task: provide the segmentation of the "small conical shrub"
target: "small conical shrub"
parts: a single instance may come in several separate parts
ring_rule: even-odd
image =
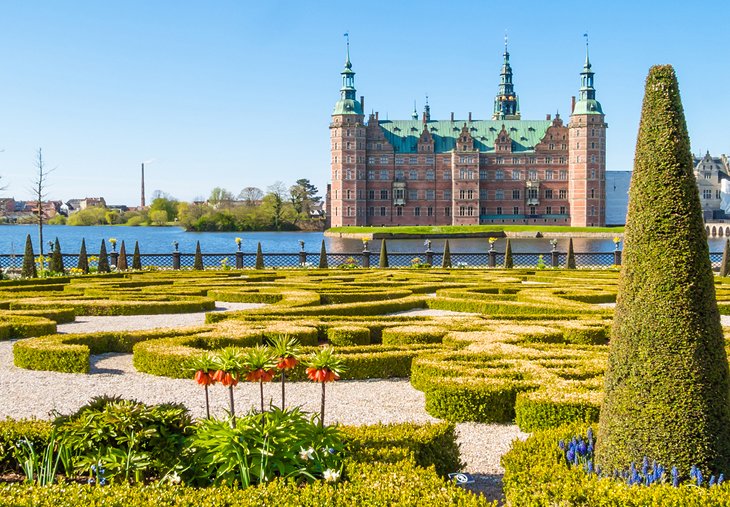
[[[26,240],[21,276],[24,278],[37,278],[37,272],[31,237],[28,233]]]
[[[379,258],[379,267],[382,268],[388,268],[389,266],[387,248],[385,239],[383,239],[381,243],[381,248]]]
[[[573,241],[570,237],[568,248],[565,267],[568,269],[576,269],[575,254],[574,255]]]
[[[102,239],[99,253],[98,268],[98,273],[110,273],[110,268],[107,251],[104,238]]]
[[[126,271],[128,268],[126,249],[124,240],[122,240],[119,252],[117,263],[117,270]]]
[[[719,275],[726,278],[730,272],[730,239],[726,239],[724,247],[723,252]]]
[[[620,273],[596,448],[596,463],[607,472],[628,470],[632,464],[657,461],[668,468],[675,466],[683,478],[694,465],[706,476],[730,471],[730,434],[729,371],[697,184],[693,172],[693,159],[676,77],[672,66],[652,66],[647,78],[630,187],[622,264]]]
[[[510,239],[507,238],[505,247],[504,262],[503,267],[507,269],[513,269],[513,259]]]
[[[321,269],[327,269],[328,265],[327,254],[325,246],[325,242],[326,241],[322,240],[320,254],[319,259],[319,263],[318,267]]]
[[[85,239],[82,239],[82,242],[80,250],[78,259],[77,268],[84,274],[89,274],[89,268],[88,257],[85,243]]]
[[[442,262],[442,268],[451,268],[452,266],[450,250],[449,241],[447,238],[444,245],[444,248]]]
[[[65,269],[60,244],[58,237],[56,237],[55,240],[53,252],[49,264],[49,271],[57,273],[64,273]]]
[[[203,270],[204,268],[202,254],[199,240],[196,245],[196,249],[194,258],[194,262],[193,269],[196,270]]]
[[[141,270],[142,268],[140,251],[138,241],[135,241],[135,245],[133,254],[132,265],[132,269],[135,270]]]
[[[264,260],[260,241],[257,246],[257,249],[255,261],[255,269],[264,269]]]

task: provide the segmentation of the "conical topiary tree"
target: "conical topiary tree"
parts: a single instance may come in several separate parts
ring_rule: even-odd
[[[449,242],[447,238],[444,245],[444,248],[442,260],[442,268],[450,268],[452,267],[450,250]]]
[[[513,268],[513,259],[512,254],[511,243],[509,238],[507,238],[505,247],[504,262],[503,267],[507,269]]]
[[[201,249],[199,240],[198,242],[197,240],[196,246],[193,269],[196,270],[203,270],[204,268]]]
[[[37,270],[35,262],[35,258],[31,238],[29,233],[26,239],[25,249],[23,259],[23,264],[21,274],[22,278],[37,278]]]
[[[572,238],[570,238],[568,248],[565,267],[568,269],[576,269],[575,257]]]
[[[728,366],[698,192],[693,172],[692,156],[675,73],[671,66],[654,66],[647,78],[630,191],[623,255],[605,385],[605,395],[601,411],[596,453],[597,464],[607,472],[629,469],[631,463],[640,464],[645,457],[668,467],[676,466],[680,474],[687,477],[691,466],[697,465],[703,473],[730,472],[730,408],[728,400]]]
[[[319,265],[317,266],[321,269],[327,269],[328,267],[328,263],[327,254],[325,246],[325,242],[326,241],[322,240],[321,245],[319,260]]]
[[[379,268],[388,268],[389,266],[387,248],[386,241],[384,238],[381,243],[381,246],[379,258]]]
[[[259,270],[265,268],[263,255],[262,251],[261,244],[262,243],[258,242],[257,247],[257,249],[255,261],[255,269]]]
[[[64,273],[65,269],[60,244],[58,237],[55,238],[53,253],[52,252],[49,268],[50,271],[57,273]]]
[[[141,260],[141,256],[138,241],[135,241],[135,245],[133,254],[132,265],[132,269],[135,270],[140,270],[142,269]]]
[[[724,247],[723,252],[719,275],[726,278],[730,272],[730,239],[726,239]]]
[[[85,239],[82,239],[78,260],[77,267],[83,274],[89,274],[89,268],[88,257],[85,243]]]
[[[104,238],[102,239],[99,253],[98,268],[98,273],[110,273],[110,268],[107,251]]]
[[[119,252],[117,263],[117,270],[122,271],[126,271],[128,268],[126,249],[124,240],[122,240]]]

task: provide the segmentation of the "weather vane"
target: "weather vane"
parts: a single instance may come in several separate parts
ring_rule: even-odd
[[[588,46],[589,41],[588,38],[588,33],[584,33],[583,35],[585,39],[586,46]]]

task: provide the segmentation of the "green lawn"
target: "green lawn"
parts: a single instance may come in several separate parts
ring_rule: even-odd
[[[480,233],[491,232],[518,232],[531,231],[545,233],[553,232],[566,233],[582,233],[586,232],[599,233],[611,233],[620,234],[624,232],[624,227],[581,227],[559,226],[525,225],[472,225],[470,226],[406,226],[382,227],[350,226],[329,228],[328,232],[338,233],[379,234],[412,234],[416,235]]]

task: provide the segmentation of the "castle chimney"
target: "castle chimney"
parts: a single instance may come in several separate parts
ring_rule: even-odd
[[[375,119],[377,123],[379,120],[379,113],[377,110],[375,113]]]
[[[365,100],[364,96],[361,95],[360,98],[361,105],[363,112],[365,109]]]
[[[145,198],[145,184],[144,167],[144,163],[142,163],[141,166],[141,206],[143,209],[146,205]]]
[[[470,111],[468,114],[468,121],[471,122],[472,120],[472,114]]]
[[[572,96],[571,99],[571,115],[574,110],[576,101],[576,97],[574,96]]]
[[[551,120],[551,114],[546,114],[546,120],[549,121]]]
[[[427,115],[425,111],[424,111],[422,115],[422,121],[424,125],[427,123]]]
[[[451,122],[454,122],[454,112],[451,112],[450,116]]]

